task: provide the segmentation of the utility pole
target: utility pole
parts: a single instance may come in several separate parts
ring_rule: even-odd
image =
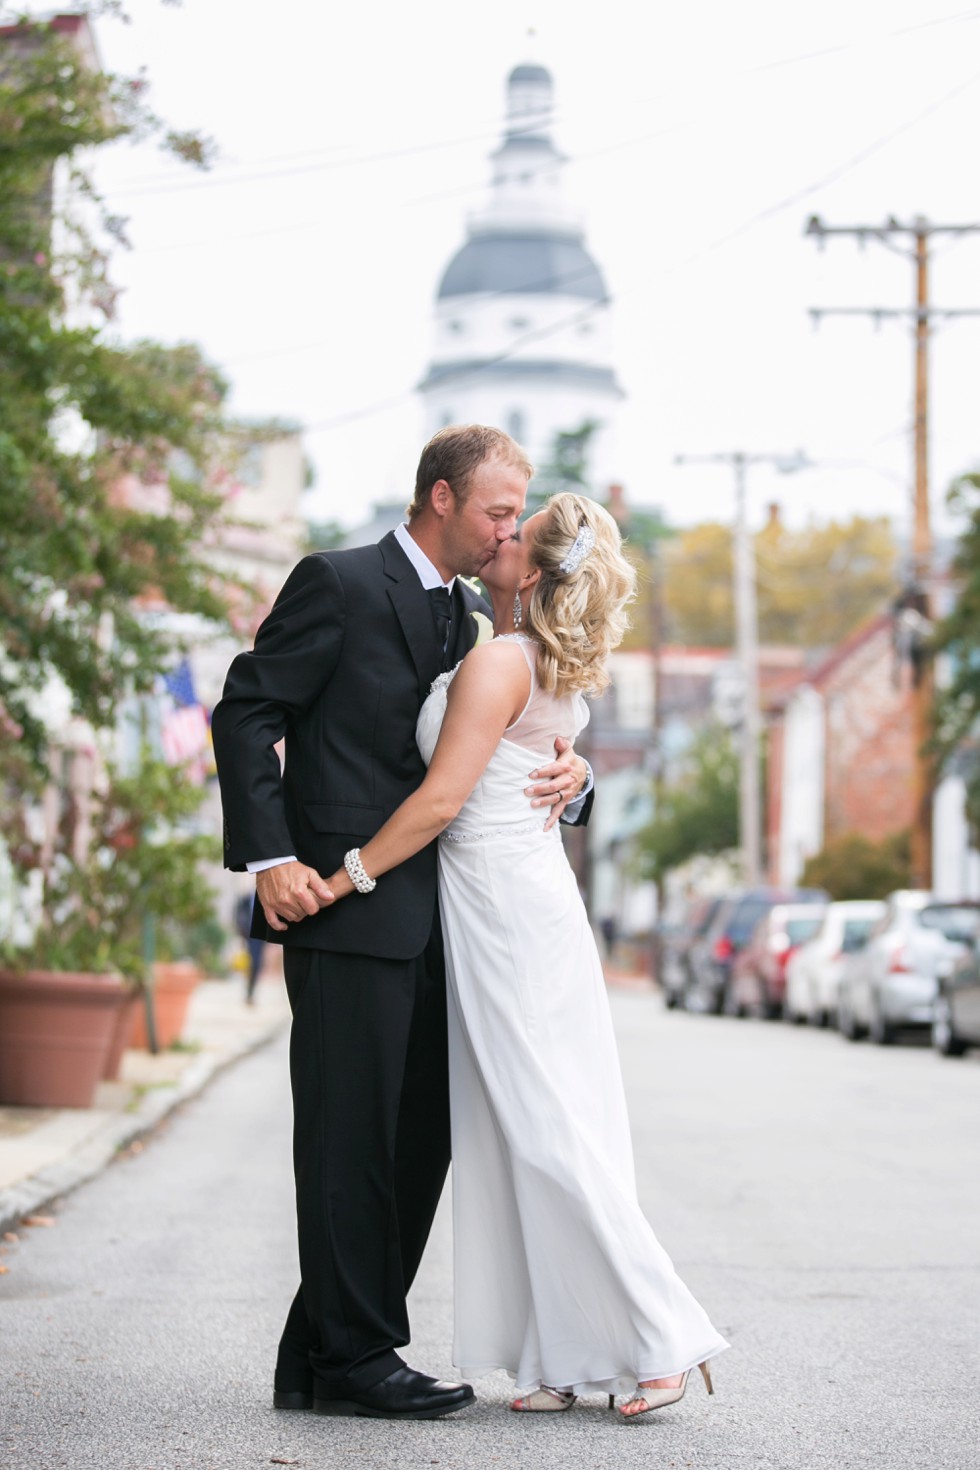
[[[663,662],[664,614],[661,537],[658,533],[644,547],[649,583],[648,630],[651,653],[651,744],[649,752],[653,787],[653,811],[658,820],[662,814],[665,786],[665,764],[663,738]],[[659,871],[655,882],[656,916],[651,935],[651,970],[658,984],[663,984],[663,929],[665,885],[663,875]]]
[[[735,475],[735,502],[733,582],[736,629],[736,651],[743,682],[743,712],[740,732],[739,828],[744,880],[749,886],[758,886],[762,875],[761,802],[759,779],[759,757],[761,726],[758,671],[758,627],[754,546],[748,524],[746,497],[746,470],[750,464],[771,463],[784,474],[808,467],[810,462],[801,450],[795,456],[737,451],[706,455],[676,455],[675,464],[726,463],[733,467]]]
[[[892,217],[880,226],[826,226],[818,216],[809,218],[805,233],[816,238],[821,249],[829,235],[855,236],[862,247],[870,237],[907,256],[915,264],[916,302],[911,308],[813,308],[810,314],[816,325],[826,315],[869,315],[878,327],[885,318],[913,318],[915,351],[914,478],[912,529],[912,554],[909,582],[902,599],[906,615],[917,619],[917,640],[920,648],[931,620],[932,541],[929,496],[929,346],[933,322],[980,314],[979,308],[933,308],[929,298],[930,239],[937,235],[961,236],[980,232],[980,223],[956,225],[933,225],[919,215],[906,224]],[[913,663],[913,727],[916,748],[914,774],[914,814],[912,836],[912,868],[915,885],[929,889],[932,884],[932,808],[935,780],[927,745],[930,738],[934,688],[932,664],[924,655]],[[911,246],[893,243],[905,239],[911,241]]]

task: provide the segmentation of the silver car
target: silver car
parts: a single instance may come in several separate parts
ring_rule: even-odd
[[[838,1000],[838,1026],[848,1040],[857,1040],[867,1032],[877,1044],[889,1044],[903,1030],[931,1027],[938,977],[964,952],[972,936],[977,933],[980,904],[937,901],[929,891],[899,889],[886,900],[885,912],[873,929],[866,945],[851,958],[841,976]]]
[[[885,913],[885,903],[878,900],[850,900],[830,903],[819,932],[798,950],[788,963],[784,1015],[792,1021],[809,1021],[816,1025],[824,1025],[831,1019],[836,1021],[838,1009],[838,990],[845,959],[865,944],[875,924]]]

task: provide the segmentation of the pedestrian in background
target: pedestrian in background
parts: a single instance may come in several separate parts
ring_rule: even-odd
[[[246,946],[248,965],[245,1003],[252,1006],[255,1001],[255,991],[262,967],[266,944],[262,938],[252,937],[252,923],[256,896],[254,891],[240,896],[235,905],[235,927]]]

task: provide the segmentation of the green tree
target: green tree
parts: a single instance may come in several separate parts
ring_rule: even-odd
[[[208,482],[216,447],[234,440],[223,413],[225,382],[194,346],[122,345],[110,337],[113,294],[107,277],[108,240],[122,237],[123,223],[108,216],[79,160],[118,139],[155,131],[191,161],[204,161],[206,146],[190,135],[168,134],[143,104],[141,86],[93,71],[71,39],[45,23],[26,21],[0,42],[0,539],[0,742],[16,743],[42,772],[47,760],[47,736],[36,695],[60,680],[77,712],[97,727],[112,724],[119,696],[148,687],[172,655],[167,634],[140,606],[147,601],[216,622],[225,618],[225,587],[209,562],[204,546],[221,514],[222,500]],[[77,216],[70,202],[56,219],[55,173],[72,179],[68,199],[84,203]],[[136,498],[125,487],[142,487]]]
[[[305,538],[305,547],[308,552],[313,552],[330,549],[340,546],[347,533],[341,523],[333,518],[322,521],[312,521],[308,523]]]
[[[911,886],[911,858],[909,833],[905,831],[875,843],[859,833],[846,833],[826,844],[822,851],[806,861],[800,881],[802,886],[820,888],[828,892],[834,900],[882,899],[897,889]]]
[[[948,498],[951,509],[966,516],[966,524],[959,538],[952,566],[957,598],[952,609],[936,628],[931,651],[940,657],[940,674],[935,702],[933,749],[941,768],[948,768],[956,761],[966,782],[967,816],[975,841],[980,837],[980,471],[962,477],[952,485]]]
[[[638,849],[642,875],[659,883],[667,872],[699,854],[719,854],[738,845],[738,757],[729,731],[720,725],[711,725],[700,732],[690,748],[680,777],[664,794],[652,821],[638,836]]]
[[[588,465],[591,443],[600,425],[595,420],[585,420],[575,429],[557,431],[553,437],[545,463],[538,466],[528,489],[527,510],[528,515],[539,509],[551,495],[564,491],[591,493]]]
[[[754,537],[760,641],[816,648],[833,646],[890,600],[896,587],[897,550],[887,520],[856,516],[846,522],[833,522],[792,531],[775,518]],[[695,645],[730,646],[734,637],[732,578],[733,541],[730,526],[707,522],[680,532],[665,550],[665,594],[670,641]]]

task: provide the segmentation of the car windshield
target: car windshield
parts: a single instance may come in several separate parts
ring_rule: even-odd
[[[729,936],[735,944],[744,944],[752,934],[758,922],[773,906],[772,901],[762,898],[744,900],[739,903],[727,927]]]
[[[934,905],[923,908],[918,915],[918,922],[925,928],[940,931],[947,940],[968,942],[976,938],[980,924],[980,911],[974,906],[942,905]]]
[[[851,953],[861,947],[866,941],[874,925],[877,921],[873,918],[854,918],[845,921],[841,947],[844,952]]]
[[[699,936],[705,934],[711,926],[722,904],[723,899],[715,899],[708,904],[701,915],[695,922],[693,929],[694,934]]]
[[[811,917],[790,918],[786,924],[786,933],[792,946],[797,946],[803,943],[817,933],[823,922],[823,916],[820,912]]]

